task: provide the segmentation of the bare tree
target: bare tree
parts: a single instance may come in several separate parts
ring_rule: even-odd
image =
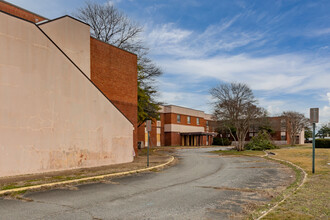
[[[113,4],[101,4],[90,1],[87,1],[85,6],[78,9],[74,16],[83,21],[89,24],[91,28],[91,35],[96,38],[103,41],[111,44],[123,49],[128,50],[132,52],[136,52],[143,47],[139,39],[139,35],[144,29],[137,24],[131,21],[130,19],[117,9],[115,8]]]
[[[158,117],[159,103],[154,99],[157,95],[157,90],[155,84],[155,79],[161,75],[162,71],[148,56],[148,48],[146,48],[140,37],[140,35],[143,29],[140,25],[135,22],[133,22],[124,14],[114,7],[114,5],[109,3],[101,4],[91,1],[87,1],[85,6],[77,10],[74,16],[90,25],[91,29],[91,35],[100,40],[134,53],[138,55],[138,120],[140,125],[147,119],[156,118]]]
[[[226,127],[233,138],[238,143],[236,147],[237,150],[240,151],[244,150],[245,139],[250,128],[253,123],[258,119],[266,116],[266,112],[264,109],[257,106],[257,102],[254,96],[252,91],[246,84],[238,83],[233,83],[229,84],[221,84],[211,89],[210,93],[215,100],[214,105],[214,118],[219,121]],[[233,131],[233,130],[235,130],[235,135]]]
[[[282,115],[286,120],[287,121],[285,121],[287,129],[289,132],[291,145],[293,146],[295,144],[296,136],[306,127],[308,127],[310,123],[308,119],[302,114],[298,112],[292,111],[287,111],[282,113]]]

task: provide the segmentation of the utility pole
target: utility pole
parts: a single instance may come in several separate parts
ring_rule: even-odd
[[[312,173],[315,173],[315,131],[316,123],[320,122],[319,121],[319,108],[310,108],[310,122],[313,123],[313,150],[312,155],[313,153],[312,164]]]
[[[151,120],[147,120],[146,123],[146,129],[148,133],[148,140],[147,155],[147,167],[149,167],[149,154],[150,142],[150,138],[151,124]]]

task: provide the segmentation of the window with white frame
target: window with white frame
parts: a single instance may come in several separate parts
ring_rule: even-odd
[[[177,117],[177,123],[180,123],[181,121],[181,115],[178,114]]]
[[[196,124],[199,125],[200,123],[200,122],[199,118],[196,118]]]
[[[190,124],[191,122],[191,117],[189,116],[187,116],[187,124]]]

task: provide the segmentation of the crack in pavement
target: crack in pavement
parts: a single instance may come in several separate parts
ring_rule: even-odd
[[[143,194],[160,191],[161,190],[173,187],[175,186],[184,185],[195,181],[201,179],[211,176],[218,172],[225,167],[223,166],[225,165],[221,165],[217,170],[213,172],[206,175],[204,175],[198,178],[192,179],[188,181],[178,183],[169,185],[168,186],[152,189],[146,190],[139,192],[124,196],[108,201],[109,202],[111,203],[117,201],[127,199],[127,197],[131,197],[136,196]],[[95,203],[98,204],[100,203]]]

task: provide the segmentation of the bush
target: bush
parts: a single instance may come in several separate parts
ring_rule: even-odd
[[[227,146],[231,145],[231,141],[228,139],[227,138],[215,137],[213,140],[212,146],[213,145],[223,146]]]
[[[262,131],[258,133],[257,136],[252,137],[251,141],[250,142],[246,144],[245,149],[250,150],[256,150],[260,151],[268,149],[273,149],[277,147],[272,143],[270,135],[265,131]]]
[[[315,142],[315,147],[318,148],[330,148],[330,139],[316,139]]]

